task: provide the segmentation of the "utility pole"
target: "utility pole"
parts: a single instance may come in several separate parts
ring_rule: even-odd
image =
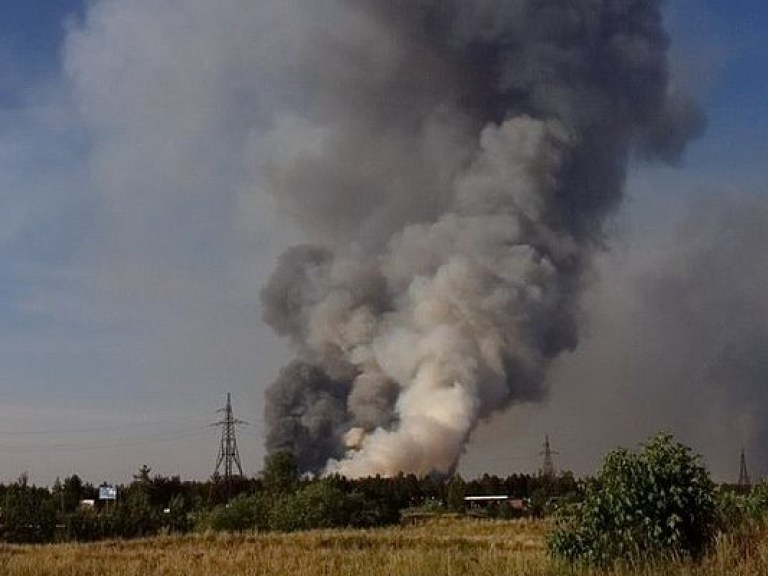
[[[227,392],[227,399],[226,406],[216,411],[224,414],[223,419],[210,425],[222,428],[219,450],[214,473],[214,477],[223,477],[228,492],[236,468],[239,476],[244,476],[236,440],[236,425],[249,424],[234,417],[231,401],[231,394]]]
[[[555,471],[553,459],[553,455],[558,453],[552,450],[551,447],[548,435],[545,435],[544,450],[538,455],[543,456],[543,463],[541,471],[541,475],[548,478],[553,478],[555,475]]]
[[[740,467],[739,478],[737,486],[739,492],[748,492],[751,487],[751,482],[747,467],[745,452],[743,447],[741,451],[740,463]]]

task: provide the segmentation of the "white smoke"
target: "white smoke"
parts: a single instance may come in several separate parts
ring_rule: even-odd
[[[352,477],[379,473],[391,475],[403,470],[421,474],[452,469],[476,421],[507,400],[505,357],[514,349],[514,361],[533,371],[541,360],[522,332],[524,323],[509,320],[508,311],[547,308],[547,295],[556,279],[552,265],[523,244],[520,219],[536,217],[538,199],[546,196],[549,176],[559,168],[558,130],[531,119],[519,118],[485,130],[481,139],[482,153],[455,185],[455,205],[463,212],[448,212],[432,225],[408,227],[392,241],[390,253],[381,258],[387,284],[401,287],[397,309],[376,319],[360,310],[350,311],[341,330],[354,338],[332,343],[352,352],[350,358],[361,374],[355,382],[377,376],[399,383],[400,391],[395,408],[397,428],[374,430],[341,461],[330,463],[328,470]],[[366,326],[365,335],[355,328],[361,324]]]

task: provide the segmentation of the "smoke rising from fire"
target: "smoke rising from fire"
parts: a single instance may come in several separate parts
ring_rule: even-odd
[[[315,28],[295,69],[310,100],[303,116],[277,122],[268,138],[263,167],[280,208],[303,227],[308,244],[285,251],[262,295],[265,320],[295,346],[297,360],[284,370],[267,393],[268,450],[290,449],[303,469],[354,475],[452,472],[477,422],[514,403],[536,401],[546,396],[546,371],[553,358],[578,346],[579,302],[594,254],[604,246],[604,222],[619,205],[628,162],[633,158],[674,162],[704,125],[697,107],[671,91],[667,62],[668,38],[662,25],[661,0],[598,0],[576,4],[556,1],[348,0],[334,4],[332,23]]]

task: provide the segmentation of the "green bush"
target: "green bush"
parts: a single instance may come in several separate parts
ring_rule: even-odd
[[[164,529],[171,533],[186,533],[191,529],[190,512],[189,507],[184,497],[179,494],[175,494],[171,499],[168,506],[167,512],[165,512],[162,521],[162,525]]]
[[[550,552],[555,556],[569,561],[604,566],[620,560],[630,563],[669,558],[699,558],[713,542],[719,524],[714,485],[699,458],[687,447],[674,441],[669,434],[661,434],[649,440],[637,454],[621,448],[609,453],[598,476],[582,485],[583,501],[561,511],[559,525],[548,540]]]
[[[116,530],[113,516],[106,514],[100,514],[91,509],[79,509],[74,512],[61,515],[58,521],[66,528],[63,537],[67,540],[72,540],[80,542],[92,542],[107,538],[113,538],[122,536]]]
[[[269,525],[271,529],[279,531],[291,531],[324,528],[340,527],[349,525],[351,513],[350,504],[345,495],[331,480],[320,480],[309,484],[294,494],[281,496],[275,499],[270,511]]]
[[[104,531],[112,531],[115,537],[126,538],[146,537],[157,534],[160,529],[162,520],[160,512],[151,505],[148,495],[142,491],[134,491],[127,496],[124,502],[118,504],[113,513],[105,515],[107,519],[104,525]]]
[[[264,499],[258,496],[252,496],[240,495],[225,505],[218,506],[200,518],[197,525],[197,529],[233,532],[240,532],[264,528],[266,523],[264,519],[266,515]]]
[[[762,525],[766,522],[768,514],[768,485],[764,480],[753,487],[744,497],[746,502],[747,512],[751,521]]]
[[[761,482],[747,492],[735,491],[732,487],[724,486],[717,491],[717,505],[719,525],[721,531],[726,534],[733,546],[743,554],[749,554],[757,548],[764,537],[764,533],[768,520],[768,484]]]

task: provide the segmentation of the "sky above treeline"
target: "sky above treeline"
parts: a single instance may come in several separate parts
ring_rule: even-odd
[[[289,103],[301,108],[301,86],[277,78],[290,46],[279,52],[286,23],[273,2],[174,0],[5,0],[0,8],[0,479],[9,481],[25,471],[40,485],[75,472],[92,482],[124,482],[144,463],[159,473],[205,478],[213,471],[218,447],[217,410],[231,391],[237,416],[251,423],[239,430],[241,458],[248,473],[259,471],[263,456],[263,394],[289,356],[289,348],[261,320],[259,294],[281,250],[302,237],[263,191],[258,161],[274,111]],[[765,415],[768,411],[768,167],[768,53],[764,48],[768,19],[768,3],[683,0],[666,4],[675,87],[696,97],[707,115],[707,131],[691,145],[680,166],[659,168],[636,161],[630,167],[626,203],[610,224],[608,245],[585,295],[583,339],[577,350],[558,359],[550,372],[548,401],[514,408],[479,426],[458,469],[465,475],[536,471],[545,433],[557,451],[556,464],[583,474],[594,471],[603,453],[618,444],[633,446],[659,429],[670,430],[701,453],[719,480],[736,480],[742,445],[755,477],[768,472]]]

